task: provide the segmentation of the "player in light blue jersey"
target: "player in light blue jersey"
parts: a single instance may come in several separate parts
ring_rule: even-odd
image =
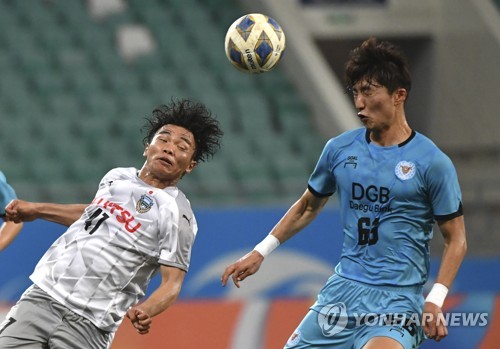
[[[334,274],[319,293],[317,300],[289,340],[284,348],[326,348],[403,349],[416,348],[427,337],[439,341],[448,334],[441,312],[442,305],[466,252],[466,236],[462,208],[461,193],[453,163],[431,140],[411,128],[407,123],[404,106],[412,86],[407,61],[393,44],[370,38],[350,53],[346,66],[346,82],[364,127],[344,133],[328,141],[309,180],[308,189],[255,249],[227,268],[222,276],[223,286],[231,278],[238,288],[242,280],[258,271],[266,255],[300,231],[317,216],[331,195],[337,193],[340,205],[343,246],[341,255]],[[429,268],[429,242],[433,235],[433,227],[436,221],[444,238],[445,246],[436,282],[425,300],[422,289],[428,278]]]
[[[16,237],[19,233],[23,227],[23,223],[16,223],[7,221],[1,223],[0,230],[0,251],[4,250]],[[5,218],[5,208],[9,203],[11,201],[16,198],[16,194],[12,187],[8,184],[5,176],[0,170],[0,216]]]

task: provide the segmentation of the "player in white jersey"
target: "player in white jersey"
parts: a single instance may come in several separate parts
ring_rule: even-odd
[[[176,183],[185,175],[190,173],[198,163],[214,155],[220,145],[221,130],[217,121],[203,105],[183,100],[155,109],[145,128],[149,132],[144,140],[146,160],[142,168],[114,168],[102,178],[95,197],[89,205],[62,205],[15,200],[7,208],[7,218],[13,221],[28,221],[41,218],[68,225],[68,229],[48,250],[41,259],[30,277],[33,283],[9,313],[0,328],[0,348],[69,348],[107,348],[123,318],[127,316],[141,334],[148,334],[152,317],[167,309],[176,299],[189,266],[191,250],[197,231],[197,223],[189,202]],[[151,279],[157,272],[161,272],[161,285],[144,301],[140,302]]]
[[[352,92],[354,103],[364,127],[346,132],[328,141],[310,178],[306,191],[255,249],[236,262],[227,267],[222,276],[223,286],[231,278],[236,286],[259,269],[266,255],[279,245],[295,235],[317,216],[332,194],[338,194],[343,236],[342,252],[334,274],[319,293],[317,300],[289,340],[284,348],[412,349],[418,347],[424,337],[440,340],[447,335],[446,324],[442,320],[441,307],[466,252],[466,237],[459,184],[452,162],[426,137],[411,129],[407,122],[404,108],[411,86],[411,80],[406,59],[393,44],[370,38],[351,52],[345,70],[348,89]],[[435,285],[424,302],[422,288],[429,276],[429,242],[436,222],[445,240],[445,248]],[[377,314],[379,320],[372,326],[362,321],[354,321],[355,314]],[[404,320],[406,316],[415,319],[412,323]]]

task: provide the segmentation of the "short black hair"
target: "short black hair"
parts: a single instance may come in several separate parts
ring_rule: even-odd
[[[169,124],[182,127],[190,131],[194,135],[196,149],[194,155],[194,160],[198,162],[206,161],[210,158],[218,151],[221,146],[221,138],[223,134],[218,121],[204,104],[186,99],[174,100],[173,98],[170,103],[156,107],[153,111],[151,117],[146,118],[147,122],[141,129],[147,133],[142,142],[145,146],[150,143],[158,130],[165,125]]]
[[[411,79],[408,62],[406,58],[400,49],[392,43],[385,41],[379,42],[375,37],[371,37],[366,40],[358,47],[352,50],[349,55],[349,58],[345,65],[345,78],[347,91],[350,91],[356,83],[364,79],[370,82],[375,81],[381,85],[386,87],[390,93],[394,92],[397,88],[404,88],[409,95],[411,87]]]

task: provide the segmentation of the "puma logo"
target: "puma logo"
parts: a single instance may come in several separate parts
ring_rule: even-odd
[[[191,222],[191,219],[190,219],[184,214],[183,213],[182,218],[186,219],[186,220],[190,226]]]

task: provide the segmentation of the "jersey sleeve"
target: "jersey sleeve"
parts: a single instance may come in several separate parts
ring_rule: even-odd
[[[309,179],[308,186],[309,190],[316,196],[321,197],[332,196],[336,189],[336,184],[335,179],[332,172],[333,162],[333,138],[325,146],[322,152],[314,170]]]
[[[6,178],[2,172],[0,170],[0,212],[1,214],[5,214],[5,208],[10,201],[16,198],[16,194],[13,188],[7,183]]]
[[[461,192],[456,171],[452,162],[445,154],[441,153],[432,163],[428,170],[427,177],[430,199],[432,206],[435,219],[439,221],[445,221],[454,218],[463,214],[462,205],[462,199]]]
[[[193,246],[197,231],[197,224],[194,216],[191,211],[187,211],[179,210],[178,215],[175,214],[166,209],[162,212],[164,232],[159,233],[165,235],[161,242],[159,264],[176,267],[187,272],[189,268],[192,246]],[[170,219],[166,217],[170,214]]]

